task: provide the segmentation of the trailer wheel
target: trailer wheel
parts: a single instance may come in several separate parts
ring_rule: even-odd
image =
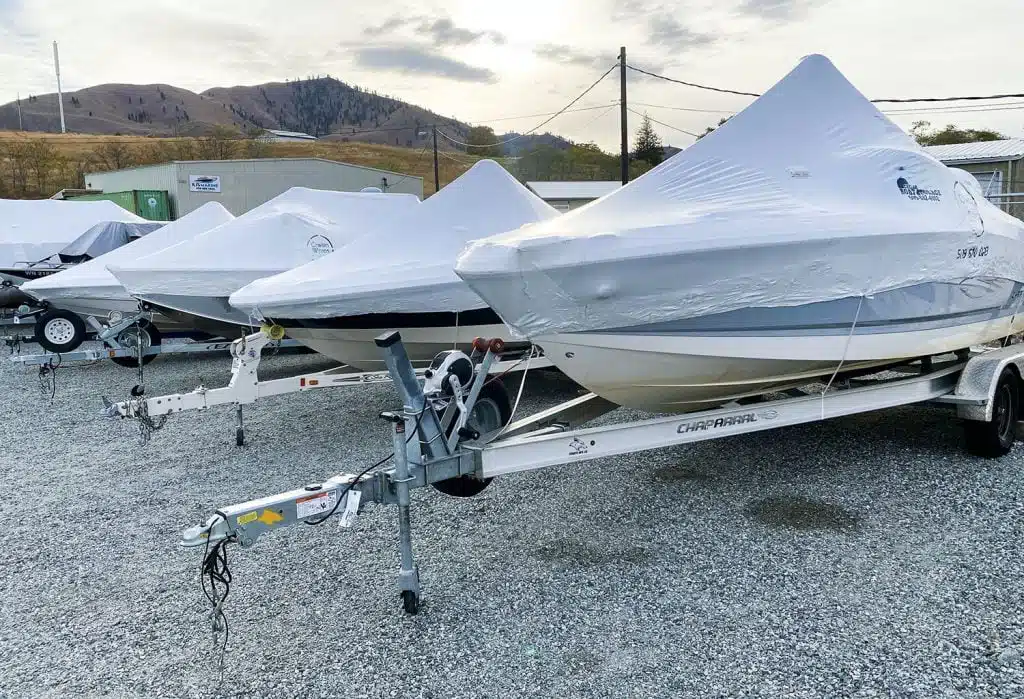
[[[1020,398],[1020,380],[1015,371],[1009,367],[1003,370],[997,383],[993,399],[992,419],[988,421],[965,421],[965,446],[971,454],[987,458],[997,458],[1006,455],[1012,448],[1015,438],[1015,429],[1019,414]]]
[[[483,434],[496,430],[507,425],[511,418],[511,400],[501,380],[491,380],[483,386],[466,426]],[[491,483],[492,478],[480,479],[467,475],[456,477],[431,484],[435,489],[449,496],[463,498],[477,496]]]
[[[143,351],[151,347],[162,345],[162,336],[158,329],[152,323],[145,319],[140,319],[137,323],[123,330],[116,338],[117,343],[124,347],[133,348],[140,344]],[[133,356],[126,357],[112,357],[111,361],[120,366],[132,369],[138,367],[138,358]],[[148,365],[157,355],[145,355],[142,360],[142,365]],[[113,346],[107,343],[108,348]]]
[[[405,612],[411,615],[416,615],[418,612],[418,596],[414,591],[408,590],[402,590],[401,595],[403,604],[403,608]]]
[[[55,353],[70,352],[80,346],[86,337],[86,325],[80,316],[64,309],[53,309],[45,312],[37,320],[35,326],[35,339],[44,349]]]

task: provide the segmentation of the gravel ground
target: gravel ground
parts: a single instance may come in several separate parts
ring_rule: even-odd
[[[221,506],[292,488],[371,463],[391,448],[388,429],[376,416],[396,403],[389,385],[271,398],[247,408],[248,445],[236,449],[231,408],[176,415],[142,447],[133,423],[99,419],[100,396],[125,397],[135,377],[108,362],[61,370],[53,403],[41,397],[34,369],[0,363],[1,550],[8,561],[0,574],[0,692],[3,696],[502,697],[1024,697],[1024,619],[1022,615],[1024,448],[997,462],[971,458],[959,450],[960,428],[950,414],[934,408],[912,408],[500,478],[478,498],[458,501],[428,489],[414,493],[413,526],[425,597],[419,617],[402,615],[398,598],[395,510],[370,506],[353,529],[294,527],[263,538],[252,549],[229,551],[234,580],[226,609],[232,627],[221,681],[198,578],[199,552],[178,547],[179,532]],[[229,359],[161,357],[148,370],[150,395],[225,383]],[[568,382],[537,372],[520,409],[530,411],[573,395]],[[327,367],[314,355],[281,355],[264,360],[264,378]]]

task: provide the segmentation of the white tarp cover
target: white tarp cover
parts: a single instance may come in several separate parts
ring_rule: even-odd
[[[130,298],[120,283],[107,268],[108,264],[128,263],[132,260],[155,252],[193,237],[233,219],[233,215],[218,202],[209,202],[179,219],[167,224],[145,236],[113,250],[95,259],[80,263],[66,270],[25,283],[21,288],[41,300],[53,300],[62,298],[103,297],[121,296]]]
[[[40,261],[56,253],[95,224],[108,221],[141,222],[146,220],[109,201],[89,201],[81,202],[57,200],[0,200],[0,268],[10,268],[28,262]]]
[[[789,306],[863,295],[927,281],[954,281],[984,276],[1024,281],[1022,225],[980,197],[973,176],[953,171],[930,156],[851,85],[826,57],[815,55],[804,58],[785,78],[718,129],[623,188],[558,218],[474,243],[459,257],[455,271],[521,336],[536,337],[552,333],[634,327],[750,307]]]
[[[454,259],[469,241],[557,216],[558,212],[518,182],[513,176],[493,160],[481,160],[451,183],[402,216],[374,227],[373,234],[359,239],[322,258],[273,277],[261,278],[235,292],[229,300],[234,307],[265,318],[323,318],[374,313],[451,312],[482,308],[486,305],[453,272]]]
[[[166,294],[186,296],[225,297],[255,279],[279,273],[318,258],[372,230],[383,220],[419,205],[416,195],[340,192],[295,187],[227,223],[184,242],[132,261],[107,266],[133,295]]]

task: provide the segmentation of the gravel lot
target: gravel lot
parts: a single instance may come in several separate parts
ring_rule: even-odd
[[[200,553],[177,546],[181,530],[226,505],[362,468],[390,450],[390,436],[376,413],[396,405],[387,385],[271,398],[247,409],[248,446],[236,449],[231,408],[174,416],[146,447],[139,444],[134,424],[99,419],[100,394],[125,398],[135,376],[108,362],[60,370],[55,400],[41,399],[35,370],[2,362],[0,373],[1,550],[8,563],[0,570],[0,692],[3,696],[504,697],[1024,697],[1023,561],[1024,447],[992,463],[959,450],[960,429],[952,415],[934,408],[913,408],[506,477],[475,498],[459,501],[430,490],[414,492],[413,526],[425,597],[419,617],[403,616],[397,594],[397,527],[394,509],[370,507],[353,529],[294,527],[264,538],[250,550],[229,550],[234,580],[226,608],[232,630],[221,683],[198,577]],[[149,394],[225,384],[230,360],[163,356],[148,368]],[[574,387],[538,372],[529,383],[521,411],[566,399]],[[314,355],[282,355],[264,360],[264,378],[327,367]]]

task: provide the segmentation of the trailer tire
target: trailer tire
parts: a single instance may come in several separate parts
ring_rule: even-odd
[[[1005,367],[998,380],[993,398],[992,420],[986,421],[965,421],[964,427],[966,448],[971,454],[986,458],[998,458],[1006,455],[1012,448],[1015,438],[1016,423],[1020,414],[1021,380],[1013,368]]]
[[[419,603],[418,596],[414,591],[408,590],[402,590],[401,595],[403,604],[403,608],[405,612],[411,615],[416,615],[418,612]]]
[[[137,324],[143,340],[143,349],[162,345],[162,335],[155,325],[143,318],[139,320]],[[129,357],[112,357],[111,361],[120,366],[131,369],[139,367],[137,357],[127,356]],[[118,335],[117,340],[123,347],[126,343],[121,340],[129,333],[134,334],[135,326],[130,326]],[[142,365],[147,365],[154,360],[156,355],[147,355],[142,357]]]
[[[76,314],[64,309],[54,309],[44,312],[37,320],[35,326],[35,341],[48,351],[56,353],[70,352],[80,346],[85,339],[87,333],[85,324],[81,317]]]
[[[493,379],[484,384],[470,419],[475,415],[485,423],[473,426],[483,431],[490,431],[507,425],[511,418],[512,412],[511,400],[501,380]],[[478,495],[492,482],[492,478],[481,479],[466,475],[433,483],[433,487],[440,492],[453,497],[466,498]],[[477,408],[488,411],[485,413],[477,414]]]

